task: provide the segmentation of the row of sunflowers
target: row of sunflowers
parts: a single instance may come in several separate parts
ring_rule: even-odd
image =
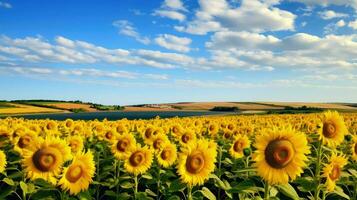
[[[172,199],[273,199],[357,199],[357,114],[340,114],[334,110],[316,114],[272,115],[220,116],[175,118],[166,119],[101,121],[75,121],[68,119],[64,121],[46,120],[28,120],[20,118],[8,118],[0,120],[0,199]]]

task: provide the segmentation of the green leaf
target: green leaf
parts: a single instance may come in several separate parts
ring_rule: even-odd
[[[181,181],[177,179],[177,180],[172,181],[170,184],[169,189],[171,192],[175,192],[180,191],[186,188],[186,185],[180,182]]]
[[[149,180],[154,178],[149,174],[143,174],[141,177],[145,179],[149,179]]]
[[[14,186],[15,184],[13,180],[9,178],[7,178],[7,177],[2,180],[2,181],[11,186]]]
[[[105,196],[116,197],[117,196],[115,192],[111,190],[106,190],[104,193]]]
[[[216,197],[215,196],[208,188],[204,187],[200,190],[204,197],[205,196],[207,199],[212,200],[216,200]]]
[[[77,196],[78,196],[80,200],[90,200],[91,198],[91,196],[89,192],[87,191],[82,191],[84,192],[80,192]]]
[[[338,186],[336,186],[335,190],[332,192],[335,194],[346,199],[350,199],[350,197],[346,194],[344,192],[342,188]]]
[[[279,191],[280,192],[287,197],[288,197],[294,200],[298,200],[300,199],[297,193],[293,187],[288,183],[288,184],[277,185],[275,186]]]
[[[180,200],[181,198],[179,196],[175,195],[171,196],[167,199],[170,200]]]
[[[1,189],[0,195],[0,199],[7,199],[6,197],[13,193],[15,191],[12,187],[6,186],[2,186]]]
[[[305,192],[310,192],[311,190],[311,188],[316,188],[316,183],[312,177],[303,177],[296,179],[295,182],[296,183],[299,185],[298,188],[300,191]]]
[[[145,191],[148,195],[156,197],[158,195],[149,189],[146,189]]]
[[[350,173],[351,174],[356,178],[357,178],[357,171],[353,169],[348,169],[348,170]]]
[[[31,195],[31,199],[44,199],[49,200],[53,199],[54,200],[60,198],[56,196],[57,193],[53,190],[38,190],[38,191]]]
[[[51,188],[54,186],[43,179],[37,179],[33,181],[34,184],[44,188]]]
[[[254,181],[250,180],[245,180],[241,182],[240,183],[229,190],[230,192],[234,193],[238,193],[246,190],[253,189],[258,188],[255,185]]]
[[[20,187],[25,194],[28,193],[28,188],[25,182],[21,181],[20,183]]]
[[[27,186],[27,190],[29,191],[26,191],[30,194],[36,191],[35,186],[33,183],[28,183]]]
[[[125,189],[133,188],[134,187],[134,183],[130,182],[124,182],[120,184],[121,187]]]

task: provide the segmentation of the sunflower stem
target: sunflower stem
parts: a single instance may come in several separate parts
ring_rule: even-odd
[[[135,185],[134,194],[134,198],[137,199],[138,185],[138,178],[136,174],[134,178]]]
[[[192,195],[192,186],[190,186],[186,189],[188,189],[187,199],[189,200],[193,200]]]
[[[264,192],[264,200],[268,200],[270,198],[269,195],[270,197],[269,192],[270,188],[269,187],[269,183],[267,182],[265,182],[264,189],[265,189]]]
[[[96,165],[97,163],[96,170],[96,180],[99,184],[99,170],[100,168],[99,169],[100,165],[99,167],[100,163],[100,152],[98,151],[97,150],[96,155],[97,159],[96,157],[97,162]],[[96,199],[99,200],[99,194],[100,196],[99,189],[99,185],[98,183],[97,185],[96,188]]]
[[[118,196],[119,192],[119,188],[120,184],[119,180],[120,174],[120,168],[121,162],[120,160],[116,160],[116,178],[117,182],[116,187],[116,193]]]
[[[221,177],[221,167],[222,153],[222,148],[223,147],[219,146],[219,162],[218,169],[219,173],[218,176],[220,180]],[[221,190],[222,189],[218,188],[218,194],[217,195],[218,199],[222,199],[220,197]]]
[[[323,144],[322,146],[322,141],[319,141],[318,145],[317,154],[317,162],[316,166],[315,177],[314,176],[316,185],[314,196],[314,199],[317,200],[318,200],[320,191],[320,186],[319,188],[320,182],[320,170],[321,160],[322,148]]]
[[[160,166],[158,166],[158,170],[157,181],[157,200],[161,199],[160,198]]]

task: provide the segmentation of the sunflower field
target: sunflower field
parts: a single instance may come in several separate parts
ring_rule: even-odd
[[[169,199],[174,200],[211,199],[269,199],[273,200],[284,199],[357,199],[357,114],[339,113],[334,110],[316,114],[265,115],[214,116],[142,120],[97,121],[75,121],[68,119],[64,121],[46,120],[28,120],[20,118],[8,118],[0,120],[0,199],[140,199]]]

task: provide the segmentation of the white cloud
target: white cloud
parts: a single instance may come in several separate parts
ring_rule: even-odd
[[[348,26],[355,30],[357,30],[357,19],[354,21],[349,22]]]
[[[345,26],[346,24],[344,20],[339,20],[338,22],[334,23],[330,23],[324,27],[324,33],[325,35],[332,34],[336,33],[338,29]]]
[[[181,0],[165,0],[163,4],[163,8],[164,7],[170,8],[176,10],[180,10],[187,11],[183,4]]]
[[[14,39],[4,36],[0,38],[0,55],[7,57],[12,56],[23,61],[32,62],[38,61],[80,64],[96,63],[103,62],[119,65],[126,65],[147,66],[165,69],[185,66],[186,68],[190,64],[194,63],[194,59],[188,56],[176,53],[168,53],[141,49],[137,50],[113,49],[109,49],[86,42],[82,41],[74,41],[60,36],[56,38],[56,44],[52,44],[43,40],[42,38],[36,38],[30,37]]]
[[[181,12],[183,11],[187,11],[187,9],[186,9],[181,1],[182,0],[165,0],[162,4],[160,8],[154,11],[153,15],[155,16],[166,17],[171,19],[180,21],[181,22],[185,20],[186,18],[186,16]]]
[[[322,12],[319,12],[320,17],[325,20],[336,18],[339,18],[348,17],[348,15],[344,13],[338,13],[332,10],[326,10]]]
[[[93,68],[64,69],[51,68],[41,67],[15,66],[0,66],[0,71],[24,75],[33,76],[41,76],[45,75],[52,76],[70,76],[91,77],[100,77],[118,79],[124,78],[125,79],[141,79],[143,78],[157,80],[167,80],[169,77],[165,74],[143,74],[120,70],[114,71],[106,71]]]
[[[205,44],[210,49],[212,53],[219,53],[219,57],[223,57],[222,60],[226,60],[226,57],[235,59],[233,62],[245,63],[249,65],[266,66],[281,67],[304,68],[322,68],[320,69],[335,68],[356,69],[357,63],[355,59],[357,56],[355,49],[357,49],[356,35],[328,35],[324,37],[320,37],[303,33],[298,33],[284,38],[278,39],[273,36],[254,33],[242,32],[217,32],[211,37],[211,41]]]
[[[175,26],[176,30],[196,34],[203,35],[209,32],[213,32],[221,30],[240,31],[245,31],[262,32],[267,31],[290,30],[294,30],[294,21],[296,17],[293,13],[274,7],[274,3],[264,2],[257,0],[243,0],[239,7],[235,7],[231,5],[225,0],[199,0],[200,7],[196,12],[194,20],[189,22],[186,26]]]
[[[132,37],[138,41],[144,44],[148,44],[150,43],[150,39],[148,37],[144,37],[140,35],[129,21],[125,20],[118,20],[113,22],[113,26],[117,27],[119,30],[119,34],[125,35],[131,37]]]
[[[72,48],[76,45],[75,44],[72,40],[70,40],[61,36],[57,36],[59,37],[55,37],[57,38],[55,39],[58,44],[63,46]]]
[[[184,21],[186,18],[187,17],[183,14],[177,11],[167,10],[157,10],[152,14],[158,16],[165,17],[176,20],[180,21]]]
[[[311,6],[317,5],[325,7],[331,5],[345,6],[349,6],[355,9],[357,9],[357,1],[355,0],[290,0],[288,1],[295,2],[300,2],[305,4]]]
[[[178,37],[173,35],[167,34],[161,34],[163,35],[159,35],[156,39],[155,37],[155,42],[159,45],[167,49],[173,50],[181,52],[189,52],[190,50],[189,44],[190,45],[192,41],[190,38],[184,37]]]
[[[9,3],[0,1],[0,7],[8,8],[8,9],[12,8],[12,5]]]

